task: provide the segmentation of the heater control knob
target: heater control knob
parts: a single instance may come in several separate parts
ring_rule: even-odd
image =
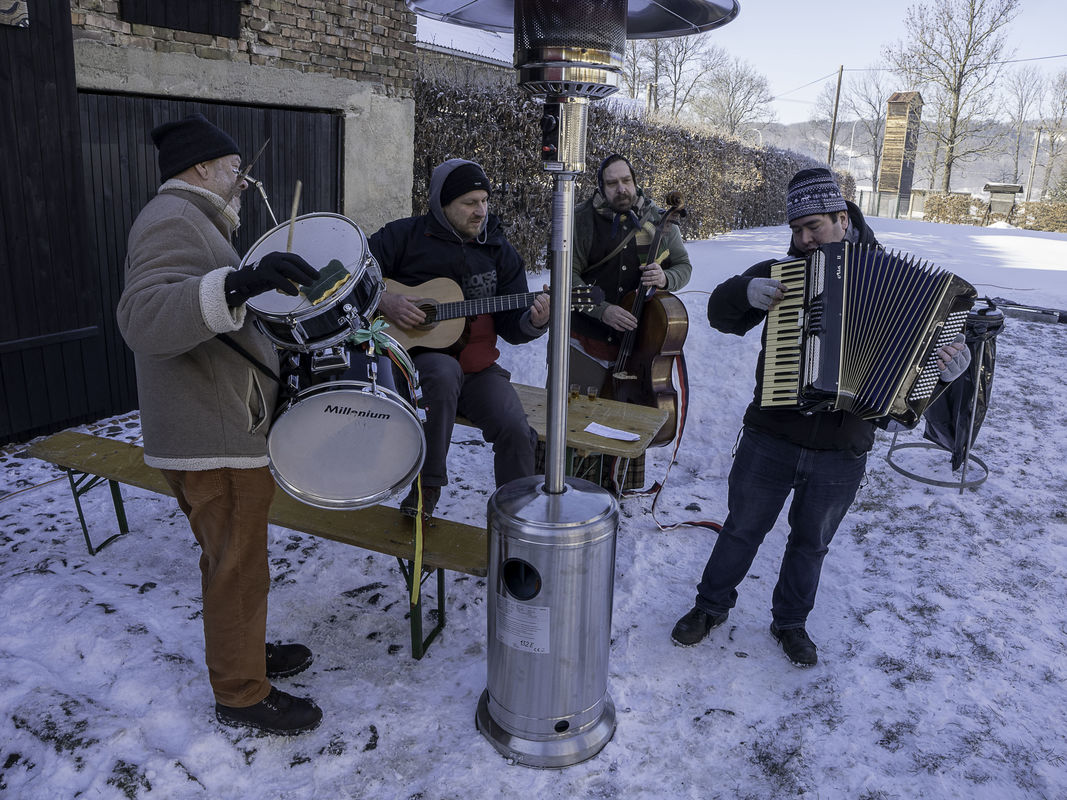
[[[559,149],[559,118],[558,113],[554,114],[551,104],[546,104],[545,110],[540,121],[542,132],[542,145],[541,150],[543,159],[553,161],[557,157]]]

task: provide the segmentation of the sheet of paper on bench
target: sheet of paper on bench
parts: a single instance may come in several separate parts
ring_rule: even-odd
[[[607,438],[625,441],[637,441],[640,437],[638,434],[606,426],[595,422],[591,422],[586,426],[584,430],[589,433]]]

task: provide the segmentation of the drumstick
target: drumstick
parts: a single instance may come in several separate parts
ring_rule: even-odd
[[[290,220],[287,244],[287,252],[292,252],[292,248],[295,224],[299,203],[302,185],[299,179],[296,182]]]

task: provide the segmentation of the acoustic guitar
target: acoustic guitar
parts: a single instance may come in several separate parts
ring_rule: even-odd
[[[688,315],[682,302],[670,292],[641,287],[625,295],[620,302],[623,307],[630,306],[631,313],[638,319],[638,330],[625,332],[618,353],[601,389],[602,396],[619,401],[667,410],[669,418],[651,441],[651,446],[668,445],[674,438],[678,423],[677,393],[672,382],[673,361],[681,352],[688,330]],[[657,226],[649,251],[649,256],[658,262],[667,254],[657,255],[665,228],[685,213],[681,193],[672,190],[666,198],[669,206]]]
[[[395,325],[390,328],[390,335],[406,349],[421,348],[440,350],[448,348],[459,340],[466,330],[468,318],[484,314],[529,308],[541,291],[464,300],[462,288],[454,280],[442,277],[409,287],[390,279],[386,279],[386,292],[407,296],[426,314],[425,322],[414,328],[402,329]],[[581,286],[573,289],[571,295],[571,307],[579,310],[590,311],[604,300],[604,293],[599,287]]]

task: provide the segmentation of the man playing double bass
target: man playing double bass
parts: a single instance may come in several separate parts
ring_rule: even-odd
[[[611,392],[611,376],[626,333],[631,330],[646,341],[661,332],[648,330],[649,321],[635,316],[630,302],[637,288],[675,291],[685,286],[691,275],[691,265],[677,225],[670,222],[661,226],[665,214],[644,193],[628,160],[620,154],[612,154],[603,160],[597,171],[597,188],[592,196],[575,209],[572,270],[574,285],[594,285],[604,290],[605,300],[588,312],[573,311],[571,317],[570,382],[585,388],[589,386],[608,387],[607,395],[634,402],[633,392]],[[642,463],[635,465],[642,474],[629,477],[627,483],[644,480]],[[672,425],[663,442],[657,437],[654,443],[665,444],[674,438]],[[637,394],[647,395],[658,387],[637,387]],[[679,352],[688,323],[680,328]],[[684,309],[676,298],[671,298],[677,305],[684,320]],[[667,370],[667,389],[673,392]],[[655,239],[657,253],[649,252]]]

